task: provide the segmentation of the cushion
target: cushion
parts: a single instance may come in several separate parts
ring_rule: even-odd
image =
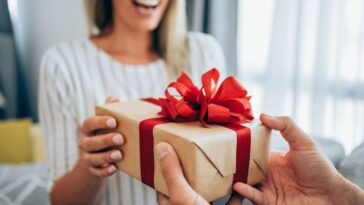
[[[49,197],[47,188],[48,184],[47,176],[47,168],[46,164],[42,163],[30,163],[32,164],[10,165],[0,165],[0,176],[2,177],[0,181],[0,204],[3,205],[50,205]]]
[[[7,163],[12,164],[16,163],[31,162],[31,144],[30,133],[31,119],[24,119],[21,120],[0,121],[0,163]]]
[[[339,167],[339,171],[348,179],[359,186],[364,190],[364,144],[363,142],[362,144],[353,150],[350,155],[345,158],[344,159],[340,164]]]
[[[41,129],[39,125],[40,124],[33,124],[30,129],[30,134],[32,143],[31,150],[32,155],[31,160],[34,162],[44,162],[45,160],[45,151],[44,142],[42,136]]]

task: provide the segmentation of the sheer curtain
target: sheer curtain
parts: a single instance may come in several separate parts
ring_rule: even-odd
[[[240,79],[251,92],[255,113],[265,112],[274,115],[290,115],[310,135],[330,138],[336,140],[342,144],[348,153],[364,140],[364,0],[242,0],[239,6],[239,49],[238,53],[239,67],[238,71]]]

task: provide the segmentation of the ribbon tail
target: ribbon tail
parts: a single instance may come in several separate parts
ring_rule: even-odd
[[[143,120],[139,125],[139,136],[140,161],[141,181],[146,184],[153,188],[154,188],[154,145],[153,128],[157,125],[167,123],[171,121],[167,118],[165,117],[161,117],[159,118],[154,118]]]
[[[236,159],[236,173],[234,174],[233,183],[240,182],[247,183],[248,180],[250,156],[251,142],[251,130],[247,127],[237,124],[229,124],[224,126],[228,128],[235,131],[237,135]]]

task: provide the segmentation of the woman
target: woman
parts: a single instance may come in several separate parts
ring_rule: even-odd
[[[51,182],[51,200],[53,204],[157,204],[155,191],[136,180],[121,172],[117,172],[114,163],[122,160],[123,152],[107,149],[113,146],[121,146],[126,142],[121,133],[112,133],[104,135],[95,135],[96,130],[101,129],[114,128],[118,122],[109,116],[98,117],[94,116],[94,105],[103,103],[108,96],[113,96],[125,100],[154,96],[161,96],[168,82],[173,80],[183,67],[196,81],[204,70],[213,67],[224,69],[224,59],[221,48],[211,36],[198,33],[187,33],[186,26],[185,0],[86,0],[87,9],[92,25],[92,30],[98,32],[89,38],[63,43],[51,49],[44,55],[41,67],[40,88],[40,118],[47,144],[48,158]]]

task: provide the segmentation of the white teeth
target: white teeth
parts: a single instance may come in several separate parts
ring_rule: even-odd
[[[139,4],[140,4],[148,6],[157,6],[160,2],[160,0],[133,0]]]

